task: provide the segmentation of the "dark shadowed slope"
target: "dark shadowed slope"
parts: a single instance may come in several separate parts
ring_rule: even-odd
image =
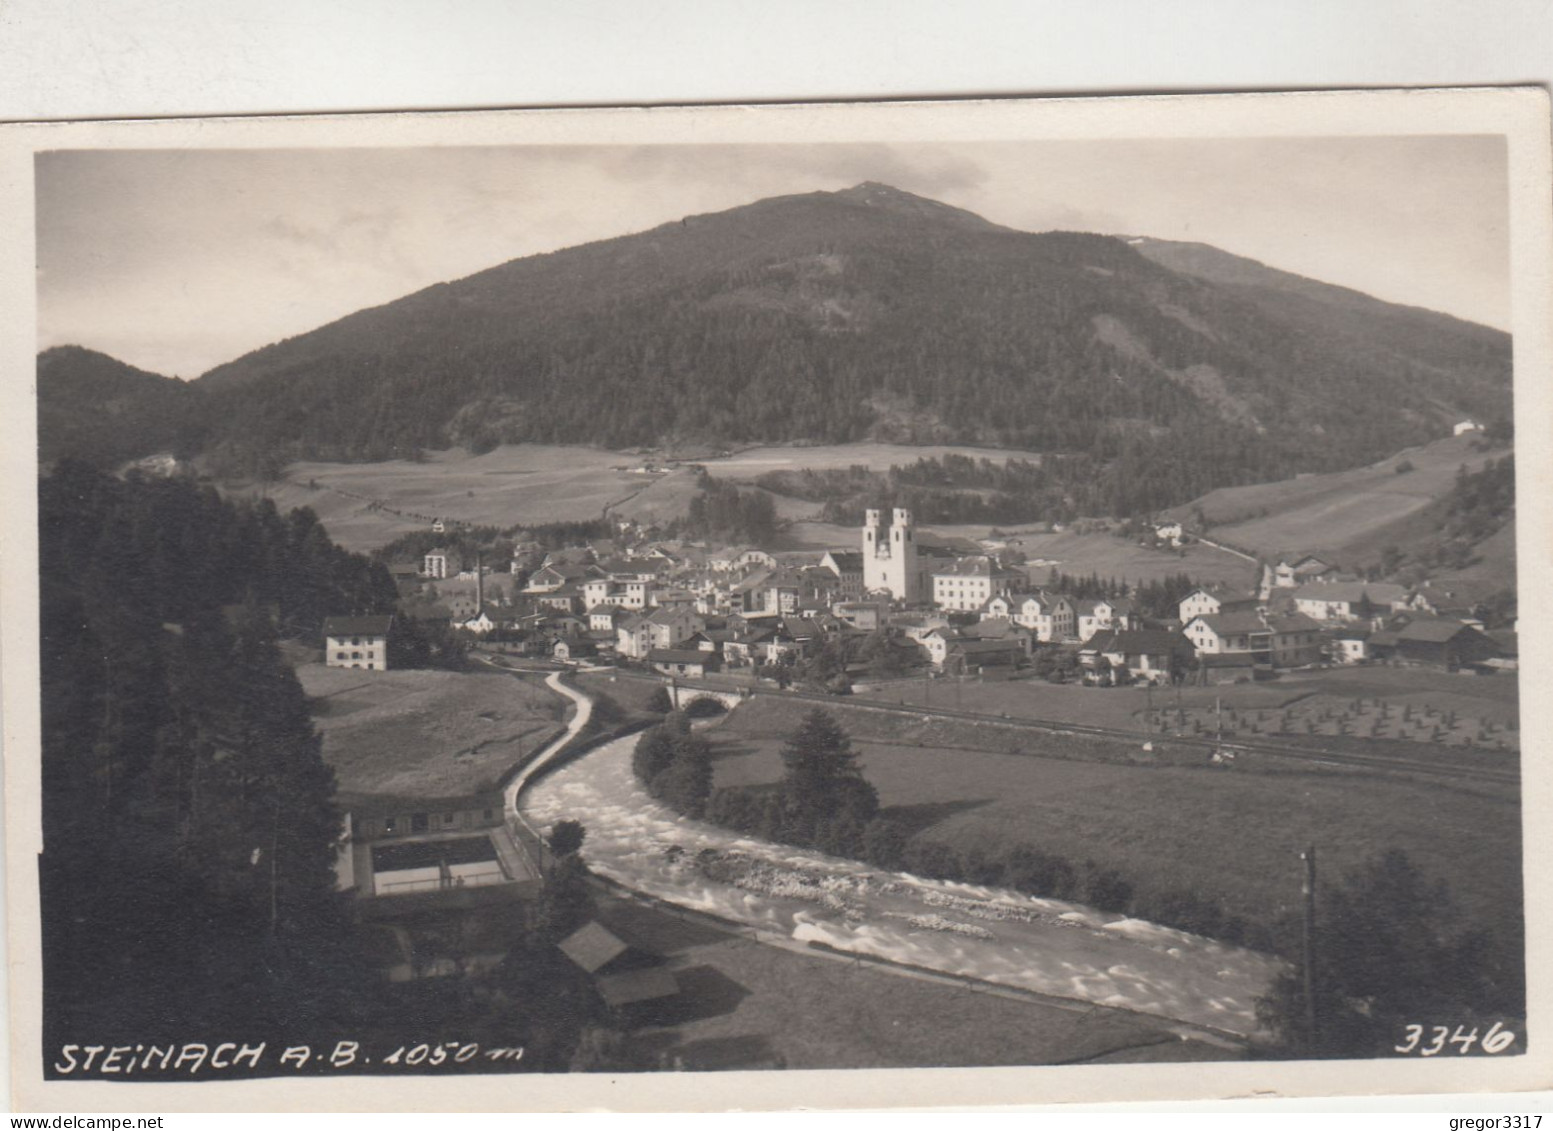
[[[1432,340],[1412,328],[1418,313],[1309,281],[1283,291],[1174,269],[1118,239],[1081,233],[1023,233],[888,186],[868,183],[843,191],[774,198],[631,235],[518,260],[360,312],[216,368],[197,382],[210,403],[210,448],[225,455],[362,460],[407,456],[425,448],[530,441],[632,446],[666,442],[827,441],[961,442],[1021,448],[1068,456],[1060,480],[1100,482],[1117,507],[1131,511],[1186,500],[1211,488],[1360,463],[1439,435],[1463,415],[1503,416],[1510,393],[1508,338],[1430,315]]]
[[[47,466],[66,456],[104,468],[155,452],[189,448],[195,441],[194,417],[201,392],[183,381],[145,372],[97,351],[75,346],[60,346],[41,353],[37,365],[39,462]]]

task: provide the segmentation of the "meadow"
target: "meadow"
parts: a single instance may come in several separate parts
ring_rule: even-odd
[[[563,701],[539,683],[500,673],[462,673],[414,670],[378,672],[325,667],[315,662],[296,669],[323,738],[323,756],[335,771],[342,803],[368,797],[454,798],[492,788],[525,753],[537,749],[562,730]]]
[[[1468,739],[1519,747],[1518,679],[1512,673],[1486,677],[1407,668],[1356,666],[1284,672],[1275,680],[1205,687],[1155,688],[1138,687],[1094,688],[1029,678],[1000,682],[903,680],[859,688],[859,695],[886,703],[935,706],[1017,718],[1047,719],[1147,733],[1165,718],[1195,720],[1204,734],[1217,725],[1222,709],[1226,732],[1249,737],[1301,734],[1351,735],[1398,742],[1433,742],[1425,728],[1440,724],[1442,743],[1463,746]]]
[[[662,522],[685,514],[696,491],[696,477],[688,461],[649,476],[628,469],[671,458],[667,455],[650,457],[581,446],[522,444],[501,446],[479,456],[462,449],[427,452],[421,461],[395,460],[372,463],[299,462],[289,466],[278,483],[228,488],[233,494],[269,496],[282,511],[301,506],[312,507],[334,540],[351,551],[371,551],[406,533],[423,529],[435,518],[499,527],[594,519],[606,513],[645,522]],[[983,459],[1039,459],[1033,453],[962,447],[867,444],[763,447],[725,455],[695,455],[694,462],[720,478],[741,481],[784,468],[843,468],[857,464],[878,470],[952,452]],[[818,511],[816,504],[774,495],[780,517],[800,520]],[[827,546],[856,542],[855,530]]]
[[[865,776],[877,789],[886,814],[904,822],[918,837],[993,858],[1016,844],[1120,872],[1141,894],[1186,890],[1222,903],[1231,914],[1268,924],[1299,905],[1300,851],[1314,844],[1329,882],[1391,847],[1403,849],[1426,874],[1444,880],[1463,908],[1490,921],[1521,907],[1519,791],[1507,787],[1459,786],[1293,763],[1226,769],[1167,764],[1130,764],[1120,746],[1107,757],[1102,740],[1035,732],[1012,739],[1014,728],[924,720],[839,706],[833,709],[861,756]],[[780,780],[780,746],[809,705],[762,696],[736,709],[708,734],[717,739],[716,786],[755,785]],[[1040,756],[1048,745],[1058,757]]]
[[[1376,544],[1406,533],[1406,519],[1450,492],[1459,466],[1475,471],[1488,459],[1507,455],[1508,449],[1480,453],[1473,446],[1476,436],[1442,438],[1422,447],[1407,449],[1370,466],[1333,473],[1309,475],[1276,482],[1216,490],[1170,513],[1186,518],[1199,508],[1213,526],[1206,536],[1268,556],[1297,552],[1328,553],[1339,557],[1381,548]],[[1398,466],[1410,464],[1412,469],[1399,473]]]

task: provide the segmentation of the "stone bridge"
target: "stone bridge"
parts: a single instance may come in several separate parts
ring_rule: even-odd
[[[749,699],[751,695],[749,691],[733,690],[718,690],[674,684],[668,687],[671,700],[676,710],[683,710],[699,700],[711,699],[718,702],[730,710]]]

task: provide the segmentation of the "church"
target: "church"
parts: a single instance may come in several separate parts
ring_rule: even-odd
[[[881,525],[882,513],[879,509],[867,509],[862,534],[863,586],[866,594],[887,593],[894,601],[907,605],[931,603],[933,592],[933,576],[952,556],[937,546],[922,547],[919,543],[911,512],[903,507],[892,510],[890,526]]]

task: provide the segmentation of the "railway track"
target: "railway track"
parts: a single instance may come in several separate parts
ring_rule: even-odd
[[[1217,748],[1233,752],[1255,753],[1272,757],[1399,773],[1420,774],[1450,779],[1519,786],[1522,780],[1519,771],[1461,764],[1451,765],[1411,759],[1238,739],[1222,742],[1214,739],[1163,734],[1145,738],[1136,731],[1051,719],[997,715],[953,709],[868,701],[865,696],[842,699],[824,694],[791,690],[775,692],[761,690],[757,694],[906,715],[924,715],[1038,730],[1043,732],[1109,738],[1136,743],[1142,740],[1165,742],[1212,751]],[[706,685],[700,689],[724,691],[728,688]],[[698,685],[680,680],[682,689]]]

